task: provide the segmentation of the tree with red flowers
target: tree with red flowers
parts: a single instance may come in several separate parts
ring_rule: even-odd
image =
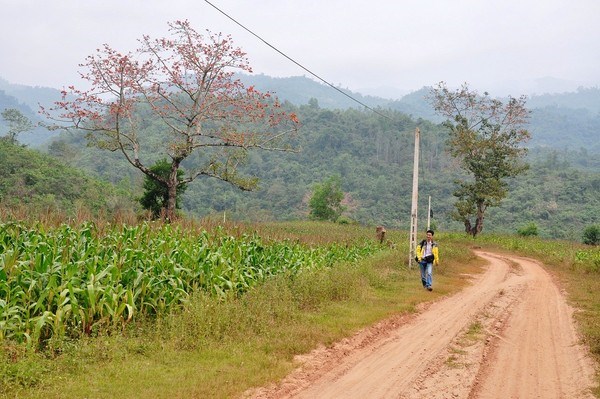
[[[295,114],[285,112],[276,98],[244,85],[234,75],[236,71],[252,72],[245,53],[233,45],[231,37],[209,32],[204,36],[193,29],[187,21],[169,22],[171,37],[155,39],[143,35],[138,49],[125,55],[105,45],[79,66],[85,69],[80,76],[92,85],[89,91],[78,90],[73,86],[63,92],[62,101],[56,102],[52,110],[43,111],[50,118],[60,122],[56,127],[86,131],[89,140],[99,148],[120,152],[131,165],[166,187],[169,193],[164,215],[169,221],[175,217],[177,189],[200,176],[210,176],[228,182],[243,190],[253,190],[259,181],[253,177],[243,177],[237,169],[245,160],[250,149],[291,151],[287,137],[297,131],[299,123]],[[158,156],[166,156],[171,166],[167,177],[154,172],[151,168]],[[148,135],[148,124],[160,125],[161,134],[159,140]],[[185,177],[181,179],[182,161],[193,159],[195,166],[186,171]],[[50,117],[56,110],[60,111],[60,118]]]

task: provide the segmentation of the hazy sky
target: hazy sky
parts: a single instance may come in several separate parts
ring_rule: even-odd
[[[364,93],[374,92],[376,88],[392,88],[407,92],[433,85],[443,80],[453,87],[467,81],[472,88],[498,95],[540,92],[539,79],[560,79],[558,88],[572,90],[579,86],[600,86],[600,0],[243,0],[209,0],[215,5],[284,53],[332,84]],[[73,84],[80,85],[77,65],[105,42],[121,52],[134,50],[140,37],[146,33],[155,38],[167,35],[167,21],[188,19],[198,32],[205,29],[232,35],[234,43],[246,51],[255,73],[279,77],[311,75],[273,50],[202,0],[0,0],[0,77],[12,83],[60,88]]]

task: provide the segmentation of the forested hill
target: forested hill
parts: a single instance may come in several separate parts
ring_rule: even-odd
[[[529,129],[533,137],[527,146],[553,148],[562,151],[566,150],[577,152],[585,148],[585,153],[600,153],[600,88],[581,88],[575,92],[536,95],[528,96],[527,106],[532,112]],[[247,84],[256,85],[257,89],[275,92],[280,98],[288,101],[295,105],[306,105],[312,97],[317,100],[320,107],[330,109],[363,108],[359,103],[326,85],[305,77],[274,78],[263,75],[241,75],[242,80]],[[438,123],[444,121],[432,108],[427,99],[429,88],[424,88],[404,96],[397,101],[362,95],[339,87],[338,88],[369,107],[395,110],[411,116],[415,119],[420,118]],[[519,97],[522,93],[513,93],[513,97]]]
[[[560,151],[579,152],[582,148],[587,153],[600,153],[600,88],[580,88],[575,92],[535,95],[528,97],[527,106],[532,112],[529,129],[532,134],[532,139],[528,145],[534,147],[554,148]],[[364,109],[361,103],[373,108],[389,109],[401,112],[410,116],[414,119],[423,119],[438,123],[443,119],[433,111],[427,100],[428,88],[424,88],[404,96],[398,100],[363,95],[349,90],[338,85],[336,90],[329,86],[304,76],[277,78],[261,75],[247,75],[241,74],[237,76],[246,84],[256,86],[259,90],[273,92],[282,100],[297,106],[306,105],[313,99],[317,100],[319,107],[330,110],[351,108]],[[47,107],[61,98],[59,90],[42,87],[33,87],[11,84],[0,77],[0,110],[7,108],[16,108],[35,123],[39,121],[38,110],[40,104]],[[34,132],[23,134],[20,138],[23,143],[34,146],[39,146],[56,134],[38,128]],[[0,136],[6,128],[0,119]],[[517,98],[521,93],[514,93]]]
[[[183,200],[184,212],[195,216],[217,215],[221,217],[251,220],[280,220],[305,218],[308,210],[306,202],[314,185],[333,175],[339,175],[346,195],[346,218],[366,224],[381,224],[391,227],[408,228],[411,201],[413,146],[414,129],[421,128],[420,209],[427,209],[428,196],[432,198],[435,226],[440,229],[460,231],[463,226],[451,220],[453,183],[460,171],[444,151],[446,132],[439,124],[426,120],[427,104],[424,98],[426,88],[396,101],[388,102],[389,106],[370,104],[389,117],[383,117],[360,106],[335,108],[331,105],[322,105],[317,91],[308,90],[315,85],[321,90],[326,89],[329,103],[347,97],[332,89],[306,78],[279,80],[289,86],[285,90],[258,85],[259,81],[253,82],[259,90],[274,90],[298,116],[302,124],[298,144],[302,150],[298,153],[274,153],[252,152],[245,170],[261,179],[260,189],[255,192],[242,192],[214,179],[200,179],[189,185]],[[517,228],[532,222],[538,224],[541,236],[580,239],[582,228],[600,221],[600,164],[598,112],[585,108],[568,108],[569,101],[549,103],[546,98],[540,109],[550,114],[546,117],[535,109],[530,127],[534,137],[530,143],[530,171],[512,182],[510,194],[501,207],[489,209],[483,231],[515,232]],[[83,135],[62,135],[60,139],[49,146],[49,153],[63,161],[116,184],[127,185],[140,195],[142,176],[115,154],[87,147]],[[162,134],[153,130],[154,124],[148,123],[147,136]],[[150,149],[148,156],[156,161],[163,155]],[[281,94],[288,93],[303,93],[301,98],[286,98]],[[585,95],[599,95],[595,88]],[[366,104],[370,98],[362,97]],[[294,86],[304,87],[295,91]]]
[[[60,100],[61,94],[59,90],[43,87],[34,87],[12,84],[0,77],[0,112],[6,109],[17,109],[35,125],[42,121],[38,113],[40,105],[47,107],[51,106],[54,101]],[[44,128],[36,126],[33,131],[24,133],[19,136],[19,139],[22,143],[35,146],[48,141],[58,133],[50,132]],[[0,136],[5,135],[6,127],[3,119],[0,117]]]
[[[84,173],[81,169],[72,167],[53,157],[8,141],[0,136],[0,203],[4,207],[18,211],[20,207],[25,207],[32,212],[38,211],[61,214],[70,217],[76,214],[79,209],[96,214],[112,214],[121,211],[134,209],[135,205],[128,190],[119,190],[112,184],[94,179]]]
[[[302,149],[297,153],[252,152],[244,171],[261,179],[260,189],[254,192],[243,192],[215,179],[200,179],[189,185],[183,199],[183,207],[187,214],[201,216],[212,215],[240,220],[284,220],[306,218],[308,211],[307,200],[314,185],[333,175],[341,176],[347,211],[343,217],[363,223],[408,229],[411,202],[414,132],[417,125],[421,131],[420,178],[419,209],[427,209],[429,195],[432,199],[434,214],[433,222],[437,229],[459,231],[463,226],[452,220],[454,180],[461,173],[454,162],[444,151],[447,132],[439,125],[423,120],[416,120],[398,111],[386,111],[387,119],[370,111],[353,109],[333,110],[321,108],[316,100],[310,104],[297,107],[289,105],[303,124],[296,144]],[[530,172],[511,182],[511,193],[500,208],[489,210],[484,231],[512,232],[529,223],[536,223],[542,236],[578,239],[584,227],[600,222],[600,173],[577,169],[561,154],[541,148],[532,155]],[[50,153],[107,180],[141,189],[141,176],[115,153],[103,152],[86,146],[82,136],[64,136],[49,147]],[[155,162],[162,156],[158,151],[149,150],[141,155]],[[145,133],[150,136],[161,133],[150,128]]]
[[[273,92],[282,100],[287,101],[295,105],[302,105],[307,104],[312,99],[316,99],[322,108],[331,109],[362,108],[362,103],[371,107],[382,107],[387,108],[391,100],[383,98],[371,96],[366,96],[348,89],[341,86],[332,87],[303,76],[299,76],[283,78],[276,78],[261,74],[257,75],[250,75],[240,74],[236,76],[247,85],[254,85],[258,90]],[[353,101],[353,98],[360,102]]]

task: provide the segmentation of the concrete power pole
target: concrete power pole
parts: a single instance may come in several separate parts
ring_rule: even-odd
[[[412,202],[411,211],[410,241],[409,268],[412,268],[413,263],[416,251],[417,231],[417,218],[418,196],[418,176],[419,154],[420,131],[418,127],[415,130],[414,158],[413,173]]]
[[[428,203],[427,223],[427,230],[431,229],[430,228],[431,214],[431,196],[429,196]]]

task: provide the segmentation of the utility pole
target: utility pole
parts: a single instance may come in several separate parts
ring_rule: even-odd
[[[427,223],[427,230],[431,229],[430,228],[431,212],[431,196],[429,196],[428,202],[428,206]]]
[[[413,171],[412,203],[411,210],[410,242],[409,264],[409,268],[412,268],[412,266],[416,251],[417,231],[417,217],[418,195],[418,174],[419,152],[420,131],[418,127],[415,130],[414,158]]]

